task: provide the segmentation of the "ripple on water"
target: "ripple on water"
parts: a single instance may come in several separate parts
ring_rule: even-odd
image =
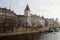
[[[47,33],[41,34],[39,40],[60,40],[60,32],[54,32],[50,33]]]

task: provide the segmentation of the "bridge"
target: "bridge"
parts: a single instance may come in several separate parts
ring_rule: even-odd
[[[24,28],[22,27],[17,29],[13,32],[12,32],[0,33],[0,37],[11,36],[24,34],[34,33],[43,32],[49,29],[49,27],[44,27],[38,28],[40,27],[36,28],[36,27],[31,28],[33,27],[29,28],[30,27],[26,28]]]

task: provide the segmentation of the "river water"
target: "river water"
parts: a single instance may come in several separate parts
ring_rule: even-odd
[[[18,35],[10,37],[1,37],[0,40],[60,40],[60,32],[53,32],[51,33],[38,33],[28,34]]]
[[[48,33],[42,34],[40,35],[39,40],[60,40],[60,32],[51,32],[53,33]]]

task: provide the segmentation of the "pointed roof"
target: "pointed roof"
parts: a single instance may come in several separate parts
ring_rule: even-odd
[[[24,11],[29,10],[30,10],[30,9],[28,5],[28,3]]]

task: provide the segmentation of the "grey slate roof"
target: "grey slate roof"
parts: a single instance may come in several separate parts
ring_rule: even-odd
[[[29,10],[30,10],[30,9],[28,5],[28,3],[24,11]]]

